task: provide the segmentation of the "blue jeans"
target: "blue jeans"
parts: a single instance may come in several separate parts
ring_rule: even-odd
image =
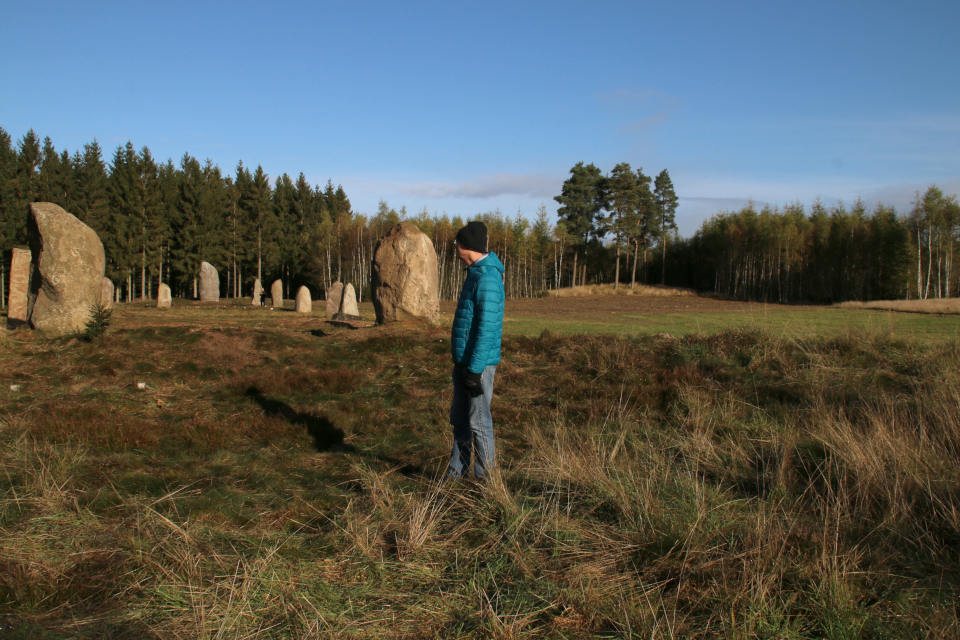
[[[474,461],[474,472],[476,479],[482,480],[486,473],[493,470],[495,463],[495,450],[492,415],[490,409],[496,365],[486,366],[481,375],[483,394],[477,397],[471,397],[464,387],[464,369],[455,365],[452,373],[453,385],[453,398],[450,411],[450,422],[453,426],[453,445],[447,474],[452,478],[462,478],[468,475],[472,456]]]

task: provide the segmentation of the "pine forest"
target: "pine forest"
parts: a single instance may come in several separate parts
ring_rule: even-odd
[[[854,300],[949,298],[960,295],[956,256],[960,248],[960,206],[956,197],[931,186],[917,195],[910,211],[900,212],[880,204],[869,211],[863,202],[766,207],[715,213],[691,238],[680,237],[675,220],[678,197],[666,168],[653,177],[622,162],[606,174],[594,165],[578,162],[554,199],[559,205],[555,224],[543,204],[531,217],[520,211],[511,217],[497,210],[471,216],[487,223],[490,248],[503,260],[508,297],[538,297],[548,290],[575,285],[611,283],[620,288],[646,284],[687,287],[736,299],[789,303],[831,303]],[[287,298],[303,284],[319,299],[333,281],[353,282],[362,300],[369,298],[370,266],[376,242],[401,219],[415,224],[430,237],[437,252],[442,301],[454,299],[464,276],[452,243],[455,233],[468,219],[422,210],[415,215],[382,201],[373,215],[354,211],[342,186],[310,184],[302,172],[295,180],[286,174],[271,179],[259,165],[254,170],[241,162],[229,175],[209,160],[202,162],[185,152],[179,162],[155,160],[146,146],[138,150],[129,142],[106,154],[95,139],[76,152],[57,152],[49,136],[42,141],[32,129],[16,142],[0,127],[0,304],[6,304],[11,248],[26,246],[26,221],[29,202],[46,201],[60,205],[96,231],[104,244],[108,275],[123,301],[154,297],[160,282],[169,284],[175,297],[196,298],[200,262],[211,262],[220,273],[223,297],[250,297],[256,278],[266,284],[281,278]]]

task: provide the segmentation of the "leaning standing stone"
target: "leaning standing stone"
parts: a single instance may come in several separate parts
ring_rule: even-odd
[[[104,276],[101,285],[100,304],[107,309],[112,309],[114,305],[114,301],[115,287],[112,281]]]
[[[157,308],[167,309],[171,308],[172,300],[171,289],[167,284],[161,283],[159,286],[157,300]]]
[[[253,295],[251,303],[252,303],[252,306],[261,306],[261,300],[263,293],[263,288],[260,280],[256,278],[254,285]]]
[[[28,311],[29,322],[32,327],[54,335],[62,335],[82,330],[91,317],[91,312],[99,301],[105,265],[103,244],[93,230],[54,203],[31,203],[27,226],[28,237],[33,258]]]
[[[377,244],[374,253],[371,281],[372,297],[378,324],[410,320],[435,324],[439,322],[439,290],[437,260],[435,250],[428,236],[422,232],[413,223],[403,222],[394,226]]]
[[[271,286],[271,306],[275,308],[283,308],[283,298],[282,281],[278,278]]]
[[[354,286],[348,283],[344,288],[342,299],[340,314],[344,320],[355,320],[360,318]]]
[[[31,260],[31,251],[26,249],[13,248],[9,280],[8,307],[8,315],[7,324],[10,329],[26,324],[28,316],[28,308]]]
[[[338,280],[331,285],[326,291],[326,306],[325,310],[327,318],[332,318],[339,313],[342,299],[343,288],[343,284]]]
[[[296,297],[296,304],[295,309],[297,313],[312,313],[312,301],[309,289],[305,286],[301,286],[298,291]]]
[[[208,302],[218,302],[220,290],[219,274],[214,266],[207,262],[202,262],[200,270],[200,300]]]

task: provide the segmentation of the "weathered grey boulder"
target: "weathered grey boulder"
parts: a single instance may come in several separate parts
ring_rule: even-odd
[[[261,306],[261,299],[263,295],[263,288],[260,280],[256,278],[254,285],[252,300],[252,306]]]
[[[162,308],[166,309],[171,308],[172,300],[171,289],[167,284],[161,283],[158,288],[157,303],[157,308]]]
[[[301,286],[296,295],[296,304],[295,309],[297,313],[312,313],[312,301],[309,289],[305,286]]]
[[[104,277],[101,283],[100,304],[107,309],[112,309],[114,305],[115,286],[109,278]]]
[[[33,259],[28,306],[28,321],[32,327],[53,335],[62,335],[82,330],[91,317],[91,312],[100,300],[105,263],[103,246],[95,231],[54,203],[31,203],[27,224],[27,231]]]
[[[339,314],[342,299],[343,285],[340,281],[335,281],[326,291],[326,302],[325,313],[327,318],[333,318],[338,312]]]
[[[28,317],[28,310],[30,275],[32,258],[30,250],[17,248],[13,248],[10,272],[9,276],[8,311],[7,326],[12,329],[26,324]]]
[[[372,297],[378,324],[402,321],[416,321],[434,324],[439,323],[439,294],[437,260],[435,250],[429,238],[412,223],[402,222],[392,228],[377,244],[374,253],[371,281]]]
[[[219,275],[215,267],[211,264],[205,261],[201,263],[200,274],[200,290],[199,295],[201,301],[212,302],[219,302],[220,286]]]

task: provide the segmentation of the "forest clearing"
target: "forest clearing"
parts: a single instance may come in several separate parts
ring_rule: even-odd
[[[327,322],[320,311],[310,314],[250,307],[242,300],[202,304],[176,299],[170,311],[148,302],[117,305],[104,337],[52,339],[21,329],[0,335],[0,636],[20,638],[955,638],[960,632],[960,491],[960,318],[952,315],[735,302],[683,294],[562,296],[509,301],[493,407],[500,471],[483,486],[442,481],[449,445],[449,325],[454,303],[442,302],[440,327],[374,326],[370,303],[360,304],[363,322]]]

